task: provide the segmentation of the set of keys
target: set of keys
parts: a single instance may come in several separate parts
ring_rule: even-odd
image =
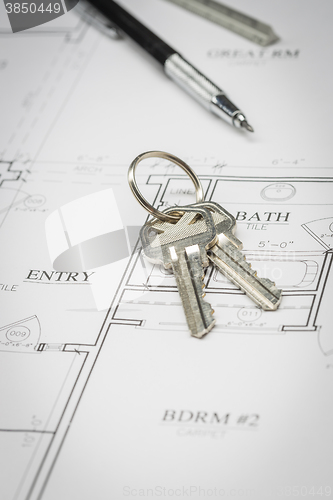
[[[129,172],[129,182],[132,190],[139,202],[156,217],[144,225],[140,232],[143,253],[150,262],[163,265],[167,269],[172,269],[174,274],[189,329],[194,337],[201,338],[212,329],[216,322],[213,316],[214,311],[209,303],[204,300],[203,284],[204,270],[211,263],[264,310],[273,311],[279,306],[281,299],[281,292],[270,279],[259,278],[241,251],[243,243],[235,237],[236,221],[232,215],[217,203],[204,200],[203,191],[199,180],[189,166],[176,157],[165,152],[153,151],[141,154],[132,162]],[[180,166],[188,173],[195,185],[197,196],[197,203],[191,205],[172,207],[160,212],[150,205],[142,196],[135,181],[134,172],[138,162],[153,155],[170,160]]]

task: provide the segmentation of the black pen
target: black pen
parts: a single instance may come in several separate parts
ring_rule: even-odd
[[[231,102],[223,91],[187,61],[174,49],[167,44],[118,4],[112,0],[90,0],[90,3],[109,20],[136,42],[159,62],[163,65],[165,73],[176,83],[205,107],[209,111],[224,119],[234,126],[240,128],[253,132],[253,128],[248,123],[245,116],[241,110]]]

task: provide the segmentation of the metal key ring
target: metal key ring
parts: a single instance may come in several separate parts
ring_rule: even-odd
[[[147,158],[156,157],[168,160],[174,163],[183,169],[191,179],[194,185],[196,193],[196,202],[199,203],[204,201],[204,192],[200,180],[192,169],[183,161],[174,155],[161,151],[148,151],[137,156],[132,162],[128,171],[128,182],[133,194],[139,203],[151,214],[160,220],[168,222],[177,222],[181,216],[180,214],[176,215],[165,214],[156,209],[142,196],[135,179],[135,170],[140,161]]]

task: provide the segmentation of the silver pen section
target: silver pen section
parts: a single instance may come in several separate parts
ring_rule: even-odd
[[[247,121],[243,112],[228,99],[224,92],[199,71],[181,56],[177,53],[174,53],[166,59],[164,65],[165,73],[177,84],[200,103],[207,109],[234,126],[240,128],[244,128],[252,132],[254,131]]]

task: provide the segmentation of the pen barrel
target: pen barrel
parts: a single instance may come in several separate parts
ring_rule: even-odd
[[[113,23],[123,32],[126,34],[159,62],[163,65],[165,61],[171,54],[175,53],[175,50],[167,44],[121,6],[112,0],[91,0],[91,4]]]
[[[238,126],[237,116],[242,113],[227,97],[224,92],[204,75],[176,52],[166,59],[164,66],[165,72],[172,80],[204,106],[208,110],[216,114],[233,125]]]

